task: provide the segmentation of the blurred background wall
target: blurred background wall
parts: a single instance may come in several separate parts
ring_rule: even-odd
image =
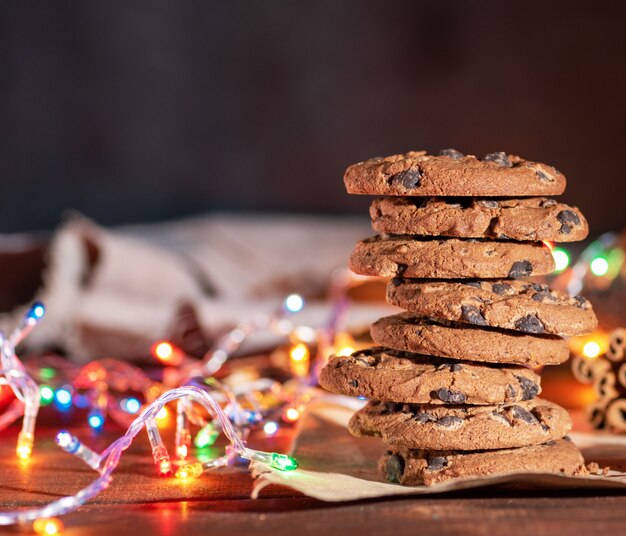
[[[419,147],[435,151],[449,146],[477,155],[503,150],[555,165],[570,179],[564,200],[582,207],[595,234],[623,226],[626,185],[622,173],[626,131],[624,98],[626,87],[625,4],[621,2],[562,2],[320,0],[308,3],[270,0],[227,2],[152,0],[41,2],[21,1],[3,2],[0,23],[0,232],[54,228],[65,208],[75,208],[103,224],[159,220],[215,210],[258,210],[364,214],[370,199],[345,196],[341,179],[348,163]]]

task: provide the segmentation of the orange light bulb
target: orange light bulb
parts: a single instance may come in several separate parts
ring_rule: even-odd
[[[39,535],[46,536],[59,534],[64,530],[64,526],[61,520],[57,518],[41,518],[36,520],[33,524],[33,529],[35,533]]]
[[[160,361],[164,364],[175,366],[181,364],[183,357],[182,352],[167,341],[161,341],[152,345],[152,354]]]
[[[591,340],[584,344],[582,352],[584,356],[590,359],[595,359],[600,355],[601,351],[600,345],[595,340]]]
[[[171,462],[168,460],[161,460],[159,464],[159,475],[162,477],[168,477],[172,475],[173,473]]]

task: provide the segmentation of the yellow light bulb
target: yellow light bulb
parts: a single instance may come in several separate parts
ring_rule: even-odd
[[[338,356],[343,356],[345,357],[351,355],[355,350],[354,346],[355,342],[353,337],[349,333],[345,332],[340,332],[336,334],[333,345],[335,349],[334,353]]]
[[[17,443],[16,452],[17,456],[21,459],[25,460],[30,458],[32,452],[33,444],[34,439],[32,434],[27,432],[20,432]]]
[[[310,354],[307,346],[302,343],[298,343],[291,348],[290,352],[290,356],[291,360],[296,361],[304,361],[309,359]]]
[[[194,463],[192,464],[186,464],[182,466],[176,471],[175,475],[177,479],[185,481],[197,478],[203,473],[203,467],[201,463]]]
[[[179,445],[177,448],[177,456],[182,459],[186,458],[188,454],[188,449],[187,445],[182,444],[184,445]]]
[[[303,343],[299,343],[292,346],[289,351],[290,361],[290,368],[293,375],[297,377],[304,377],[309,373],[310,355],[308,347]]]
[[[300,417],[300,413],[297,408],[291,407],[290,407],[285,410],[284,416],[285,420],[292,422],[296,421]]]

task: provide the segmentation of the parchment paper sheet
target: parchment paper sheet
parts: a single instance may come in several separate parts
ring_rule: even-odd
[[[346,429],[347,422],[354,411],[339,397],[315,402],[301,419],[299,432],[293,448],[293,454],[299,462],[298,470],[291,472],[281,472],[259,463],[252,463],[253,472],[258,478],[254,494],[270,483],[288,486],[310,497],[329,502],[346,501],[398,495],[423,495],[490,486],[513,486],[518,489],[626,489],[626,437],[600,434],[573,433],[569,436],[582,451],[587,462],[596,462],[612,469],[607,476],[570,477],[553,474],[518,473],[498,475],[494,477],[458,479],[432,486],[406,487],[385,482],[377,470],[377,461],[386,448],[379,438],[353,438]]]

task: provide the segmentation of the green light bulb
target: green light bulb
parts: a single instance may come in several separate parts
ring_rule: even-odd
[[[243,451],[238,451],[241,456],[246,459],[259,462],[266,464],[275,469],[283,471],[293,471],[298,467],[298,463],[296,459],[288,455],[276,453],[265,452],[247,448],[244,448]]]
[[[40,377],[44,380],[49,380],[53,379],[56,375],[56,370],[50,367],[45,367],[40,370]]]
[[[194,443],[197,448],[203,448],[208,447],[213,445],[219,436],[219,431],[215,429],[212,423],[209,423],[198,432],[194,440]]]
[[[609,270],[609,264],[606,258],[602,256],[598,256],[593,259],[590,264],[590,268],[592,273],[596,276],[600,277],[606,275]]]
[[[271,458],[269,465],[274,468],[283,471],[290,471],[294,470],[298,467],[298,463],[296,459],[290,456],[284,454],[272,453]]]
[[[555,263],[555,272],[559,273],[565,270],[569,266],[570,262],[570,257],[568,252],[564,248],[556,247],[552,249],[552,253]]]
[[[42,405],[47,405],[51,403],[54,397],[54,391],[51,387],[43,384],[40,388],[40,399]]]

